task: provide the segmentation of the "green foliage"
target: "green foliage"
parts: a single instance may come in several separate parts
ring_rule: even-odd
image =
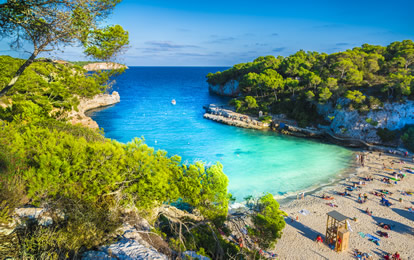
[[[250,96],[246,96],[245,99],[246,104],[247,102],[247,106],[249,109],[253,109],[258,107],[257,102],[256,104],[256,99],[254,97]]]
[[[305,93],[305,94],[308,101],[312,101],[314,99],[315,95],[311,90],[310,90]]]
[[[414,127],[409,127],[401,137],[406,148],[414,152]]]
[[[298,100],[309,104],[305,106],[309,107],[317,101],[321,103],[332,103],[335,107],[340,98],[349,98],[352,102],[343,108],[358,109],[359,113],[378,108],[386,101],[402,101],[406,99],[414,99],[414,44],[410,39],[400,42],[395,42],[385,47],[366,44],[341,52],[330,54],[300,51],[287,57],[260,57],[252,62],[238,64],[223,72],[211,73],[207,76],[209,84],[222,85],[231,80],[239,81],[241,96],[237,105],[237,111],[254,113],[255,109],[250,109],[245,103],[244,99],[248,96],[255,98],[258,107],[263,111],[270,111],[288,114],[298,121],[309,123],[305,118],[313,117],[314,110],[305,110],[293,113]]]
[[[373,109],[377,109],[383,106],[383,104],[378,98],[371,96],[369,96],[368,99],[370,108]]]
[[[218,163],[208,167],[200,163],[182,166],[180,157],[176,156],[169,157],[165,151],[155,151],[138,138],[125,145],[103,137],[101,132],[65,123],[65,112],[78,104],[78,97],[90,97],[103,91],[110,79],[120,71],[112,71],[89,75],[85,75],[85,71],[78,66],[57,64],[45,61],[38,61],[26,70],[8,96],[1,101],[8,106],[0,110],[0,225],[8,223],[15,207],[21,207],[27,204],[48,208],[54,224],[48,227],[41,227],[28,223],[18,242],[20,258],[43,259],[47,256],[53,258],[76,258],[81,251],[100,245],[112,237],[121,220],[121,213],[126,208],[135,207],[142,212],[148,212],[164,203],[173,203],[179,199],[202,214],[204,218],[217,225],[223,222],[227,214],[228,201],[232,198],[227,192],[228,178],[224,175],[222,165]],[[12,69],[23,61],[5,56],[1,56],[0,84],[7,84],[12,74]]]
[[[64,46],[72,46],[75,44],[84,45],[86,54],[96,59],[108,60],[123,50],[128,43],[128,33],[118,25],[101,28],[99,27],[121,0],[88,0],[66,1],[51,0],[49,1],[9,1],[1,4],[0,13],[0,32],[3,37],[12,39],[11,44],[11,48],[22,48],[24,41],[31,43],[33,48],[31,56],[23,63],[17,69],[13,70],[13,76],[6,86],[1,89],[0,96],[4,95],[14,88],[14,84],[21,81],[19,79],[23,72],[33,63],[35,59],[40,53],[57,49]],[[59,92],[54,94],[59,96]]]
[[[195,165],[183,166],[184,171],[177,180],[178,191],[180,192],[180,197],[184,203],[187,203],[198,209],[205,217],[214,221],[222,222],[227,215],[229,196],[227,192],[228,179],[226,175],[222,172],[223,166],[219,163],[216,164],[207,168],[201,163],[195,163]]]
[[[375,127],[376,126],[378,125],[378,121],[376,121],[371,118],[367,118],[365,121],[371,125]]]
[[[78,66],[58,64],[50,62],[40,61],[33,63],[20,77],[14,86],[8,93],[8,98],[12,99],[14,103],[29,101],[33,104],[41,108],[43,114],[53,114],[57,117],[60,116],[59,112],[71,110],[73,106],[76,107],[79,102],[78,97],[90,97],[103,92],[107,89],[110,78],[117,75],[120,71],[103,72],[85,76],[86,71]],[[6,86],[23,60],[13,58],[9,56],[0,56],[0,89]],[[9,113],[18,115],[21,105],[16,105]]]
[[[135,206],[141,210],[149,210],[164,203],[174,202],[179,198],[201,212],[205,218],[219,224],[226,217],[229,198],[227,191],[228,180],[222,171],[222,165],[218,164],[206,167],[201,163],[190,165],[181,165],[179,156],[168,157],[165,151],[154,151],[137,138],[128,144],[123,144],[103,138],[96,132],[77,126],[65,127],[65,123],[51,119],[42,121],[22,123],[15,121],[4,124],[0,129],[0,154],[1,181],[0,199],[7,202],[0,204],[0,219],[3,223],[7,222],[13,208],[23,205],[23,200],[30,200],[33,205],[41,206],[46,205],[54,212],[63,212],[65,219],[54,218],[55,226],[48,228],[35,228],[28,230],[22,239],[22,253],[42,258],[44,254],[51,252],[60,256],[72,252],[77,252],[83,248],[93,248],[108,239],[121,222],[119,218],[120,210],[119,206]]]
[[[352,91],[347,91],[345,97],[349,99],[353,102],[357,104],[361,104],[366,98],[360,91],[356,90]]]
[[[319,97],[319,102],[323,103],[327,102],[332,95],[332,92],[328,89],[330,88],[326,87],[320,90]]]
[[[234,106],[237,112],[240,111],[241,107],[242,109],[242,104],[243,104],[240,100],[234,99],[232,99],[229,104]]]
[[[111,57],[118,53],[123,49],[129,44],[129,39],[128,32],[123,30],[123,29],[119,24],[114,26],[109,26],[102,29],[95,30],[91,32],[88,41],[84,43],[86,55],[93,57],[100,60],[106,60]]]
[[[284,217],[287,214],[280,210],[278,202],[275,200],[271,194],[268,194],[260,198],[259,197],[256,207],[256,213],[253,217],[254,226],[251,231],[253,235],[258,241],[259,246],[265,249],[273,247],[277,240],[277,239],[281,238],[283,228],[285,227],[285,222]]]
[[[217,229],[207,224],[198,226],[197,228],[191,230],[191,234],[187,234],[186,237],[187,242],[186,244],[187,250],[192,250],[197,251],[198,248],[202,249],[201,253],[208,256],[212,259],[219,259],[220,251],[225,253],[225,257],[238,255],[237,254],[239,250],[237,246],[232,243],[225,240],[220,236],[216,237],[219,233]]]
[[[272,121],[272,116],[268,115],[266,115],[261,117],[258,119],[262,122],[269,123]]]
[[[394,131],[390,130],[387,128],[378,128],[377,130],[377,134],[380,138],[382,142],[388,142],[395,141],[397,139],[398,135],[398,131]]]

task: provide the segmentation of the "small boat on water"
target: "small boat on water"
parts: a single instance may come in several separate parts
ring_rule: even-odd
[[[176,105],[176,100],[174,98],[171,102],[172,105]]]

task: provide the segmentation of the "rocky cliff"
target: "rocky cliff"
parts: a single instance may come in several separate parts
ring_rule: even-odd
[[[239,82],[235,80],[231,80],[226,83],[227,84],[221,85],[215,85],[209,84],[209,91],[212,93],[219,95],[232,97],[236,97],[239,95],[240,91],[239,86]]]
[[[106,70],[116,69],[127,68],[125,69],[129,68],[125,65],[112,62],[100,62],[98,63],[91,63],[84,66],[82,67],[85,69],[89,71]]]
[[[359,113],[355,110],[335,109],[329,104],[325,105],[320,105],[317,111],[327,119],[331,121],[330,128],[335,134],[366,141],[370,143],[380,143],[381,141],[376,132],[378,128],[387,128],[391,130],[400,129],[407,125],[414,124],[414,101],[407,101],[403,103],[386,103],[383,107],[376,110],[372,110],[367,113]]]
[[[97,108],[112,105],[120,102],[120,97],[118,92],[115,91],[111,94],[99,94],[90,99],[84,98],[80,98],[80,103],[77,108],[77,111],[73,110],[68,114],[69,121],[73,124],[81,124],[84,126],[95,129],[99,128],[98,124],[93,120],[89,117],[85,115],[86,111]]]

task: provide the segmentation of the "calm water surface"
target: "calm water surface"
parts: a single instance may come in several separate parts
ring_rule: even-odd
[[[169,155],[180,155],[184,161],[191,162],[200,160],[210,164],[219,161],[223,164],[225,173],[229,178],[229,189],[239,201],[249,194],[258,195],[268,191],[276,196],[308,189],[333,180],[350,165],[351,151],[341,147],[299,138],[285,136],[274,133],[243,129],[219,124],[203,118],[203,106],[211,103],[226,104],[228,99],[209,94],[205,77],[208,73],[226,69],[209,67],[132,67],[119,77],[113,89],[119,92],[121,99],[120,103],[105,109],[91,112],[90,116],[104,129],[106,137],[126,143],[135,137],[144,137],[149,146],[168,151]],[[170,103],[173,98],[178,103],[174,106]]]

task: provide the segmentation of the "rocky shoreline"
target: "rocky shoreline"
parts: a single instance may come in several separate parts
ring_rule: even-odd
[[[406,150],[365,142],[364,140],[340,136],[336,134],[328,128],[320,127],[319,128],[309,127],[304,128],[297,126],[297,123],[293,120],[286,119],[282,116],[273,116],[273,117],[270,123],[261,122],[258,117],[250,116],[238,113],[228,107],[219,106],[212,104],[204,107],[205,111],[204,118],[220,123],[243,128],[267,131],[274,131],[282,134],[305,138],[310,138],[347,147],[356,148],[361,148],[372,151],[387,152],[391,150],[397,154],[403,155]]]
[[[90,99],[86,98],[80,98],[80,102],[78,106],[77,105],[77,110],[72,109],[72,111],[68,114],[69,122],[73,124],[80,124],[86,127],[94,129],[98,129],[99,125],[91,118],[85,115],[86,112],[90,110],[103,107],[112,105],[120,102],[120,97],[118,92],[115,91],[110,94],[99,94]]]

